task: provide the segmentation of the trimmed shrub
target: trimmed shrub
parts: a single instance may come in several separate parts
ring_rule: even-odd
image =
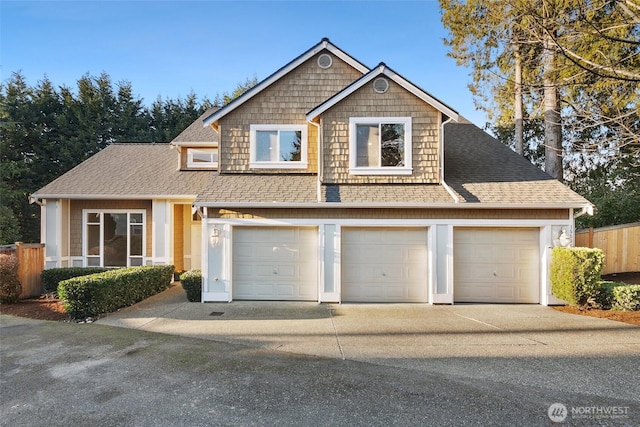
[[[575,248],[555,247],[552,252],[550,277],[553,295],[573,305],[583,306],[596,299],[600,288],[601,274],[604,263],[604,255],[601,249],[593,248]]]
[[[612,308],[616,310],[621,310],[636,311],[640,310],[640,285],[623,285],[613,288],[613,303]]]
[[[22,287],[18,275],[18,261],[16,256],[12,254],[0,254],[0,303],[12,304],[17,302],[22,291]]]
[[[188,301],[193,302],[201,302],[202,283],[202,279],[201,270],[195,269],[186,272],[180,275],[180,281],[184,290],[185,290]]]
[[[59,282],[73,278],[108,271],[109,269],[101,267],[65,267],[63,268],[55,268],[44,270],[42,271],[41,276],[44,292],[47,293],[57,292]]]
[[[138,267],[125,268],[89,275],[77,277],[60,282],[58,289],[59,296],[63,299],[65,309],[71,319],[82,319],[112,312],[120,308],[132,305],[170,287],[174,266],[143,266]]]
[[[614,302],[614,296],[613,291],[615,287],[621,286],[625,286],[626,284],[621,282],[603,281],[602,280],[598,282],[598,287],[597,292],[594,298],[588,303],[595,308],[602,309],[610,310]]]

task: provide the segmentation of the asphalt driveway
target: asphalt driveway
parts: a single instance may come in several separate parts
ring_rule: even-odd
[[[640,328],[607,320],[564,314],[547,307],[524,305],[473,305],[433,306],[413,304],[330,305],[311,303],[234,302],[230,304],[188,303],[179,285],[163,293],[91,324],[65,324],[0,316],[2,397],[0,425],[440,425],[549,425],[548,410],[552,403],[562,403],[567,411],[565,425],[640,425]]]

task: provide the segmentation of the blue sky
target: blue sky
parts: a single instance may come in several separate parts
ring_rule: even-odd
[[[449,105],[477,125],[484,126],[486,119],[484,113],[476,111],[467,85],[470,81],[469,72],[447,57],[443,39],[447,35],[440,21],[440,12],[437,0],[391,1],[146,1],[140,0],[112,1],[13,1],[1,0],[0,5],[0,67],[2,81],[6,81],[13,72],[21,71],[32,86],[46,75],[57,86],[65,85],[75,88],[76,81],[86,73],[96,76],[103,72],[108,73],[114,82],[125,80],[131,82],[134,92],[149,104],[159,96],[166,98],[184,97],[192,90],[201,99],[205,97],[213,100],[218,93],[230,92],[247,78],[263,79],[326,37],[343,50],[370,67],[383,62],[406,78]]]

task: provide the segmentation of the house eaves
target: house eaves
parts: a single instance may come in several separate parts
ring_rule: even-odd
[[[382,62],[378,66],[326,101],[307,113],[306,118],[308,122],[312,122],[322,114],[349,96],[362,87],[381,75],[384,75],[426,103],[432,106],[456,122],[460,120],[460,116],[457,112],[422,89],[412,83],[391,69]]]
[[[439,209],[584,209],[588,209],[594,206],[589,203],[532,203],[528,204],[516,203],[407,203],[353,203],[331,202],[309,203],[282,203],[276,202],[270,203],[258,202],[260,203],[244,202],[194,202],[192,205],[196,207],[217,208],[317,208],[356,208],[369,209],[373,208],[396,209],[418,208]]]
[[[323,38],[321,42],[311,48],[275,72],[239,97],[235,99],[225,106],[210,115],[203,120],[203,127],[210,126],[217,130],[219,119],[225,116],[248,101],[278,80],[321,51],[326,50],[342,60],[363,74],[367,73],[371,70],[366,66],[330,42],[328,38]]]
[[[124,195],[108,194],[80,194],[36,193],[32,193],[29,198],[31,203],[35,202],[35,200],[54,199],[86,200],[143,200],[160,199],[183,200],[194,200],[198,194],[186,195],[149,194],[128,194]]]

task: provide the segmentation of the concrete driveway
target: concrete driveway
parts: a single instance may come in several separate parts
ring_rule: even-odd
[[[98,320],[98,324],[137,329],[152,332],[211,340],[285,352],[365,362],[380,365],[415,369],[460,377],[502,381],[520,385],[550,387],[569,392],[583,392],[586,388],[599,395],[619,399],[640,398],[640,328],[619,322],[563,313],[548,307],[536,305],[455,305],[451,306],[416,304],[324,304],[297,302],[238,301],[230,303],[188,303],[181,286],[175,285],[168,290],[141,303]]]
[[[550,425],[549,408],[564,416],[563,425],[640,425],[640,328],[616,322],[565,314],[542,306],[476,305],[436,306],[407,304],[395,305],[319,305],[315,303],[236,302],[229,304],[188,303],[180,286],[173,286],[168,291],[90,324],[70,324],[0,316],[0,425],[23,426],[174,426],[251,425],[314,426],[531,425]]]

